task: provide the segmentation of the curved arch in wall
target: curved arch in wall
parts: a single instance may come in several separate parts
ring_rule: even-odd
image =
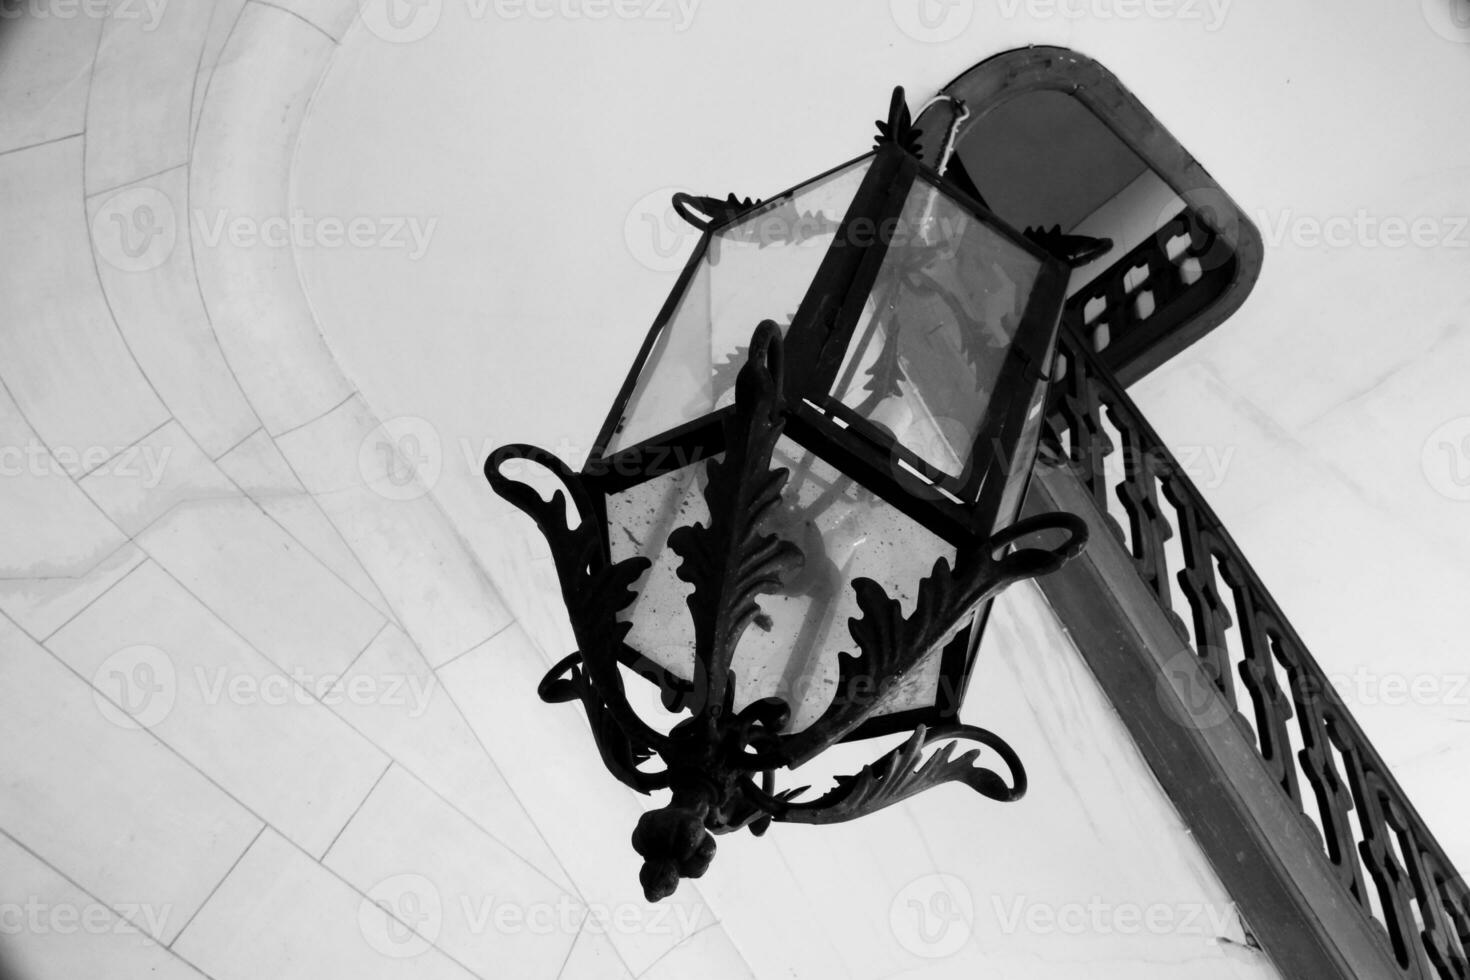
[[[982,61],[952,80],[919,116],[925,158],[936,162],[952,136],[956,156],[964,157],[967,141],[984,142],[1003,126],[1011,133],[1055,104],[1053,92],[1068,96],[1101,126],[1096,130],[1121,142],[1118,153],[1131,154],[1151,175],[1157,191],[1139,198],[1150,212],[1132,216],[1154,226],[1145,233],[1122,237],[1111,252],[1074,279],[1066,321],[1084,334],[1126,384],[1138,379],[1218,326],[1242,305],[1259,276],[1263,251],[1260,233],[1241,208],[1153,114],[1105,66],[1075,51],[1051,45],[1009,50]],[[1046,158],[1044,141],[1033,144],[1032,170],[1052,175],[1054,182],[1042,191],[1059,193],[1070,166],[1073,179],[1087,178],[1088,162],[1075,155],[1070,159]],[[1083,143],[1055,144],[1058,152],[1077,151]],[[1026,112],[1017,111],[1022,100],[1029,100]]]

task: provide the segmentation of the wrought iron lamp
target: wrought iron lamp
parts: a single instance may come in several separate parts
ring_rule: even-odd
[[[716,849],[712,834],[748,827],[759,835],[774,821],[826,823],[852,819],[953,779],[998,802],[1018,799],[1027,787],[1023,763],[1001,737],[956,720],[990,599],[1008,584],[1056,569],[1083,549],[1087,527],[1067,513],[1014,522],[1037,451],[1046,382],[1066,289],[1069,242],[1013,230],[917,159],[917,133],[898,89],[873,151],[766,202],[676,196],[675,208],[704,234],[657,319],[581,474],[534,446],[503,446],[485,462],[492,489],[534,518],[550,545],[579,650],[555,665],[538,688],[545,702],[580,701],[606,767],[637,791],[672,790],[669,805],[642,815],[633,836],[646,897],[654,902],[705,871]],[[838,741],[909,731],[906,742],[814,799],[777,784],[777,771],[802,765]],[[632,710],[624,669],[659,684],[664,708],[687,714],[665,734]],[[502,468],[516,458],[545,466],[566,486],[548,501]],[[1006,776],[977,764],[982,746],[1000,758]],[[1016,547],[1034,535],[1062,539],[1050,547]],[[578,517],[569,527],[566,495]],[[954,757],[959,741],[976,747]]]

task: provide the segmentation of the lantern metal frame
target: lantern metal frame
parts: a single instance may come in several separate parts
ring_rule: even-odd
[[[1053,571],[1083,550],[1088,528],[1075,514],[1050,514],[1012,523],[1034,459],[1035,445],[1021,445],[1055,341],[1068,263],[1047,250],[1045,236],[1018,234],[916,157],[918,138],[898,88],[869,166],[835,235],[845,247],[829,246],[784,338],[774,321],[758,324],[735,384],[735,404],[608,454],[636,386],[713,238],[761,202],[677,196],[674,207],[704,230],[698,246],[650,331],[581,474],[540,448],[505,445],[487,459],[484,473],[495,491],[534,519],[550,546],[578,649],[551,669],[538,689],[543,701],[582,703],[604,764],[615,777],[640,793],[671,789],[670,804],[643,815],[632,838],[644,860],[641,878],[649,901],[671,894],[680,878],[701,876],[715,852],[711,835],[747,827],[759,835],[774,821],[822,823],[853,819],[946,781],[961,781],[998,802],[1020,798],[1026,788],[1025,768],[1012,748],[995,734],[956,721],[989,600],[1009,584]],[[895,220],[918,181],[928,181],[983,224],[1037,259],[1039,268],[995,392],[961,474],[945,474],[829,395],[889,247],[882,235],[859,241],[852,230]],[[803,558],[800,548],[770,531],[765,519],[781,506],[789,470],[772,467],[772,455],[783,434],[956,548],[953,563],[941,556],[918,586],[914,611],[907,616],[876,581],[853,579],[859,613],[848,624],[857,652],[838,657],[837,691],[817,721],[797,732],[785,732],[792,706],[769,697],[734,710],[733,654],[743,631],[759,614],[758,596],[772,593]],[[619,618],[651,562],[642,556],[612,561],[605,497],[696,463],[706,466],[709,520],[673,530],[666,544],[682,561],[677,576],[694,587],[687,600],[695,639],[692,679],[677,678],[624,642],[632,624]],[[838,741],[909,730],[907,741],[816,799],[798,801],[805,788],[777,790],[775,771],[800,765]],[[659,684],[665,707],[690,715],[663,735],[641,718],[628,702],[621,665]],[[881,714],[900,685],[929,655],[942,656],[940,690],[934,706]],[[500,470],[514,458],[542,465],[565,485],[548,500]],[[959,739],[990,749],[1003,761],[1010,778],[975,764],[980,748],[951,756]],[[1015,547],[1027,537],[1050,532],[1065,538],[1054,547]],[[657,772],[644,767],[656,754],[666,765]],[[579,523],[567,523],[568,494]]]

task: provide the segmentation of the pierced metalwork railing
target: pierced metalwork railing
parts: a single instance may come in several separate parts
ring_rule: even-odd
[[[1200,317],[1232,289],[1241,274],[1242,257],[1230,240],[1234,237],[1220,233],[1212,225],[1213,216],[1185,207],[1071,296],[1063,314],[1063,324],[1089,340],[1103,363],[1127,380],[1137,379],[1197,339]]]
[[[1045,445],[1052,462],[1070,466],[1085,487],[1181,637],[1232,712],[1230,717],[1295,809],[1315,829],[1339,884],[1358,906],[1382,927],[1403,977],[1463,980],[1470,977],[1470,891],[1288,620],[1185,471],[1100,359],[1072,332],[1064,330],[1055,372]]]

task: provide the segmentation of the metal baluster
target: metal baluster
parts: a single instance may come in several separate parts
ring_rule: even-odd
[[[1244,658],[1240,668],[1241,678],[1251,696],[1256,712],[1256,728],[1261,740],[1259,747],[1263,760],[1289,798],[1300,807],[1301,803],[1294,764],[1290,756],[1290,742],[1287,731],[1292,712],[1290,701],[1279,685],[1271,662],[1272,652],[1268,629],[1270,615],[1259,610],[1254,593],[1229,549],[1220,540],[1215,549],[1222,579],[1235,596],[1235,610]]]
[[[1338,880],[1352,897],[1368,912],[1368,906],[1350,823],[1346,815],[1353,804],[1332,760],[1327,740],[1326,713],[1329,707],[1324,700],[1330,693],[1323,688],[1325,681],[1306,670],[1292,643],[1283,636],[1283,652],[1304,746],[1298,753],[1302,768],[1315,794],[1322,822],[1321,830],[1329,859],[1337,872]]]
[[[1119,426],[1123,444],[1125,478],[1115,492],[1130,520],[1133,556],[1145,581],[1154,592],[1163,608],[1172,609],[1164,544],[1174,533],[1159,504],[1155,468],[1155,458],[1136,427],[1124,424]],[[1160,460],[1157,465],[1167,474],[1168,463]]]
[[[1365,768],[1357,753],[1338,744],[1348,768],[1349,782],[1358,805],[1359,821],[1364,838],[1359,847],[1359,853],[1377,891],[1394,951],[1406,977],[1422,978],[1428,975],[1422,946],[1413,912],[1407,872],[1399,863],[1388,837],[1391,832],[1382,804],[1383,784],[1377,773]]]
[[[1178,472],[1171,472],[1162,480],[1166,497],[1175,505],[1180,518],[1179,534],[1186,567],[1178,571],[1176,578],[1191,607],[1196,651],[1209,668],[1216,684],[1231,706],[1239,708],[1229,667],[1225,633],[1231,622],[1215,584],[1215,572],[1210,548],[1205,537],[1206,529],[1201,526],[1201,511],[1191,505],[1188,482]]]

